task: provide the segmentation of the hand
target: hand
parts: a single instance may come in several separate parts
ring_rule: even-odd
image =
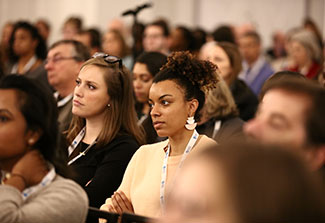
[[[48,170],[47,164],[43,157],[40,153],[39,151],[34,149],[27,152],[24,155],[13,167],[11,172],[14,174],[18,174],[22,176],[23,176],[27,183],[26,187],[29,187],[37,184],[40,183],[44,176],[47,174]]]
[[[108,210],[112,212],[117,212],[115,213],[121,214],[124,212],[134,213],[133,206],[131,202],[122,191],[115,191],[111,198],[112,202],[112,205],[107,205]]]

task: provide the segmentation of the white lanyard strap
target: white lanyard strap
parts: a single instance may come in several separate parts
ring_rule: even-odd
[[[160,194],[160,203],[163,210],[165,199],[165,190],[167,175],[167,171],[168,159],[170,152],[170,144],[168,144],[168,147],[166,152],[165,155],[162,168]],[[181,168],[182,165],[187,156],[193,148],[193,147],[197,140],[199,135],[195,129],[190,139],[182,156],[182,158],[179,164],[178,168]]]
[[[85,127],[84,127],[75,138],[72,143],[69,147],[68,149],[69,157],[77,147],[78,145],[84,137],[85,135]],[[86,155],[86,154],[90,149],[97,141],[96,139],[95,141],[90,144],[84,151],[79,153],[78,155],[68,162],[68,165],[70,165],[80,158],[82,156]]]
[[[36,62],[37,60],[36,56],[34,55],[26,64],[23,69],[23,73],[22,71],[23,74],[28,72]],[[16,63],[13,67],[11,71],[11,73],[17,73],[18,71],[18,63]]]
[[[73,94],[71,94],[62,99],[58,101],[57,102],[57,106],[60,107],[64,106],[64,105],[68,103],[73,96]],[[57,100],[59,98],[59,94],[60,93],[56,92],[55,91],[54,96]]]
[[[219,120],[215,122],[214,128],[212,136],[212,138],[216,138],[215,137],[219,130],[221,126],[221,121]]]
[[[24,199],[25,199],[33,193],[50,184],[54,179],[56,175],[56,172],[54,167],[51,163],[50,165],[50,169],[46,176],[44,177],[40,183],[34,186],[27,188],[22,192],[23,198]]]

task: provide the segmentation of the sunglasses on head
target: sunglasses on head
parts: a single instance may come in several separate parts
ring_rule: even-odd
[[[118,57],[109,55],[105,53],[101,52],[97,52],[91,57],[94,58],[103,58],[108,64],[112,64],[119,63],[119,68],[121,69],[123,66],[122,61],[123,60]]]

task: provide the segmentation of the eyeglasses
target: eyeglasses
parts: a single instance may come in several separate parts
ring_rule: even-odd
[[[97,52],[91,57],[94,58],[103,58],[108,64],[112,64],[119,63],[119,67],[121,70],[123,66],[122,62],[122,58],[121,60],[119,57],[109,55],[102,52]]]
[[[51,60],[53,63],[57,63],[63,60],[72,60],[72,59],[77,61],[81,60],[77,57],[75,56],[73,57],[61,57],[47,58],[44,62],[45,65],[49,63]]]

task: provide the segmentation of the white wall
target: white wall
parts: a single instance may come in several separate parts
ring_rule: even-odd
[[[272,31],[279,29],[285,31],[291,28],[300,25],[306,13],[306,2],[310,3],[308,13],[314,18],[325,34],[324,0],[146,0],[39,0],[0,0],[0,29],[7,20],[15,21],[19,19],[26,19],[33,22],[39,18],[45,18],[52,24],[52,33],[50,39],[50,43],[52,43],[61,37],[60,33],[62,24],[66,18],[72,15],[77,15],[83,17],[85,26],[98,26],[103,32],[106,28],[108,23],[112,18],[119,17],[123,11],[134,8],[139,5],[149,2],[153,4],[152,8],[143,10],[139,15],[139,21],[148,22],[159,17],[164,17],[173,25],[201,26],[209,31],[213,30],[218,24],[230,23],[235,25],[250,22],[256,25],[264,40],[264,46],[269,45]],[[123,18],[126,23],[131,24],[132,20],[131,15]]]

